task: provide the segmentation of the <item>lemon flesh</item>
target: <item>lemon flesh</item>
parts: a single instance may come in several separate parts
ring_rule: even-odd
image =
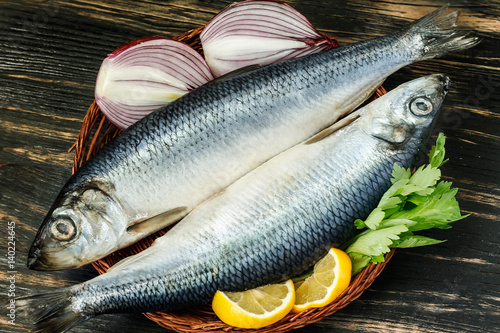
[[[212,308],[216,315],[225,323],[232,326],[243,328],[260,328],[274,323],[278,321],[288,314],[294,305],[295,301],[295,288],[291,279],[283,283],[269,285],[241,292],[227,292],[217,291],[212,302]]]
[[[292,312],[300,312],[315,307],[322,307],[331,303],[349,286],[352,266],[350,258],[346,253],[336,248],[329,249],[328,254],[317,263],[314,268],[313,274],[302,281],[295,283],[296,295],[295,304],[292,309]]]

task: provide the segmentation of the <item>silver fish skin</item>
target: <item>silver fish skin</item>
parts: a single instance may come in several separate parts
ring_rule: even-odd
[[[227,77],[200,87],[135,124],[102,149],[73,176],[63,188],[39,229],[29,253],[28,266],[33,269],[46,270],[74,268],[101,258],[179,220],[201,203],[275,155],[301,142],[335,122],[341,116],[350,112],[367,98],[386,77],[400,68],[411,63],[475,45],[479,41],[455,30],[456,12],[443,16],[446,6],[390,35],[350,45],[326,52],[263,67],[235,77]]]
[[[332,245],[347,241],[355,232],[354,219],[367,217],[389,185],[394,162],[407,168],[427,136],[447,92],[448,78],[443,75],[431,75],[404,84],[361,109],[352,123],[332,133],[323,133],[276,156],[232,184],[223,192],[199,206],[145,251],[119,262],[106,273],[84,283],[50,293],[17,300],[18,310],[28,312],[37,321],[37,332],[61,332],[79,322],[102,313],[127,312],[140,312],[178,309],[208,303],[216,290],[238,291],[284,280],[298,274],[318,261]]]

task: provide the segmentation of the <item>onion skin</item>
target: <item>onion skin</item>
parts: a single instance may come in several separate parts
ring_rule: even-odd
[[[262,65],[307,55],[338,47],[338,41],[318,32],[310,22],[300,13],[287,4],[272,0],[246,0],[228,6],[213,18],[205,27],[200,36],[204,50],[205,58],[215,76],[220,76],[242,67],[258,64]]]
[[[96,102],[109,120],[118,127],[124,129],[153,111],[165,105],[201,85],[213,79],[210,69],[203,58],[196,51],[186,44],[163,37],[146,37],[131,41],[119,47],[105,58],[99,70],[96,81],[95,96]]]

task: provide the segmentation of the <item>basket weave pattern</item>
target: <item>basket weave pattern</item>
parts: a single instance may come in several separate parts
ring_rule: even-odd
[[[290,314],[275,324],[256,330],[242,329],[226,325],[219,320],[208,305],[203,307],[183,311],[147,313],[143,315],[165,328],[179,332],[193,333],[198,332],[243,332],[248,331],[264,333],[271,332],[286,332],[318,321],[343,308],[362,294],[382,271],[394,252],[393,250],[385,255],[385,262],[375,265],[371,264],[353,278],[348,288],[332,303],[324,307],[311,309],[297,314]],[[116,127],[103,115],[95,102],[89,108],[84,120],[77,140],[74,146],[75,150],[73,173],[98,150],[122,131]],[[168,229],[168,227],[124,249],[118,251],[92,264],[100,274],[104,273],[112,266],[123,258],[140,252],[150,246],[156,238],[162,236]],[[201,27],[172,38],[186,43],[202,54],[201,43],[199,37],[203,27]],[[380,87],[372,98],[383,95],[387,91]]]

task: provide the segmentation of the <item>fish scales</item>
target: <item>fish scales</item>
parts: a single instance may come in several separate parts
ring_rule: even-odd
[[[216,290],[239,291],[281,281],[301,273],[320,259],[332,245],[347,241],[355,232],[354,219],[366,218],[390,184],[390,178],[394,162],[404,167],[409,166],[430,129],[446,94],[448,79],[442,75],[432,75],[402,85],[358,111],[353,122],[343,121],[344,127],[319,138],[315,137],[276,156],[227,187],[225,191],[201,204],[163,236],[159,238],[146,250],[121,261],[105,273],[89,281],[61,290],[16,300],[20,312],[31,310],[30,316],[37,320],[37,332],[62,332],[67,328],[99,314],[119,312],[143,312],[180,309],[209,303]]]
[[[218,84],[209,84],[194,91],[131,128],[109,145],[94,159],[90,161],[78,175],[90,174],[90,178],[107,176],[121,194],[129,191],[123,204],[131,207],[131,215],[147,213],[142,210],[155,206],[155,213],[161,212],[166,205],[172,207],[185,206],[187,202],[183,201],[188,195],[198,197],[192,190],[193,186],[199,187],[202,178],[213,178],[220,181],[210,193],[222,190],[231,180],[224,178],[227,162],[233,161],[233,171],[238,168],[236,179],[271,157],[293,144],[290,140],[298,143],[334,121],[339,115],[331,110],[345,110],[349,108],[329,96],[333,86],[340,94],[348,94],[353,81],[380,82],[380,72],[386,72],[387,68],[381,68],[374,71],[360,71],[356,64],[357,53],[361,48],[366,52],[381,46],[367,41],[363,47],[348,47],[339,54],[322,54],[306,59],[275,65],[260,71]],[[384,55],[396,54],[396,46],[394,42],[372,57],[367,57],[363,66],[371,67]],[[408,59],[394,57],[393,61],[387,60],[385,67],[397,68],[407,63]],[[241,91],[245,91],[245,103],[235,110],[233,101],[241,95]],[[179,201],[165,193],[165,188],[175,188]],[[114,166],[121,161],[130,167],[121,169]],[[172,143],[164,145],[156,138],[166,138]],[[360,72],[356,76],[346,77],[356,69]],[[266,154],[256,155],[255,150],[266,150]],[[355,106],[361,102],[357,96]],[[317,89],[327,83],[328,87]],[[308,127],[307,122],[316,124]],[[152,197],[150,191],[158,194]],[[96,166],[92,161],[100,161]],[[184,167],[191,164],[189,170]],[[348,101],[350,107],[354,102]],[[372,82],[370,92],[374,88]]]
[[[93,283],[93,291],[81,291],[88,303],[85,307],[102,312],[114,312],[117,304],[128,311],[153,311],[160,308],[169,310],[208,303],[216,290],[237,291],[283,280],[300,273],[321,258],[334,243],[341,243],[353,236],[355,228],[352,222],[355,218],[365,218],[376,205],[377,200],[390,184],[389,180],[393,163],[408,165],[409,156],[396,151],[391,158],[372,153],[378,151],[377,142],[362,134],[344,133],[351,141],[335,151],[335,159],[330,155],[316,157],[313,164],[310,157],[289,173],[292,178],[301,173],[301,179],[296,182],[287,177],[285,184],[280,183],[268,185],[268,177],[284,171],[284,161],[277,160],[273,167],[252,177],[252,184],[244,182],[248,190],[240,196],[220,196],[196,210],[167,234],[159,243],[169,254],[151,248],[139,261],[103,275],[102,286],[98,287],[98,277]],[[101,295],[111,278],[119,288],[110,292],[109,298],[95,298],[89,295]],[[182,244],[180,236],[190,232],[190,241]],[[163,260],[162,268],[155,268],[151,263]],[[141,274],[140,283],[129,278]],[[339,143],[332,141],[322,152]],[[417,146],[409,148],[410,153],[416,152]],[[195,224],[188,220],[201,217]],[[127,295],[135,301],[126,303]],[[260,208],[248,210],[249,205]],[[352,168],[359,163],[363,168]],[[366,189],[367,196],[359,195]],[[273,199],[272,204],[267,200],[271,195]],[[215,212],[205,213],[215,207]],[[241,190],[230,188],[231,192]],[[290,196],[295,204],[290,204]],[[178,258],[170,261],[171,256]]]
[[[42,225],[30,251],[29,266],[36,269],[56,269],[76,267],[100,258],[180,219],[205,200],[221,191],[236,180],[271,158],[306,139],[328,126],[363,102],[387,76],[402,67],[415,61],[436,56],[451,50],[470,47],[478,41],[452,29],[457,16],[438,18],[443,12],[442,8],[404,29],[390,35],[301,58],[270,65],[233,77],[228,77],[205,84],[133,125],[104,147],[78,170],[61,192]]]
[[[353,219],[366,218],[390,183],[391,172],[394,162],[406,168],[410,165],[436,115],[446,91],[447,78],[437,75],[417,80],[412,84],[397,89],[362,110],[360,120],[313,144],[302,144],[282,153],[228,187],[224,193],[200,206],[148,249],[142,253],[124,261],[107,273],[95,279],[93,285],[107,285],[110,281],[119,286],[120,295],[126,294],[129,287],[121,288],[123,276],[127,279],[140,273],[143,282],[153,285],[161,285],[160,289],[146,288],[147,292],[137,295],[142,301],[130,305],[129,311],[139,311],[134,305],[140,304],[141,309],[153,310],[151,299],[163,301],[160,307],[166,310],[207,303],[216,290],[239,291],[290,278],[309,267],[325,254],[334,243],[341,243],[352,237],[355,230]],[[407,102],[415,100],[415,95],[431,96],[435,111],[424,119],[408,116]],[[117,302],[113,301],[100,304],[87,294],[86,298],[103,312],[114,312]],[[398,135],[407,125],[407,136],[402,144],[391,137]],[[390,117],[394,105],[401,105],[398,116],[396,120]],[[405,88],[412,93],[407,96]],[[378,125],[387,128],[381,131]],[[388,142],[380,137],[395,141]]]

